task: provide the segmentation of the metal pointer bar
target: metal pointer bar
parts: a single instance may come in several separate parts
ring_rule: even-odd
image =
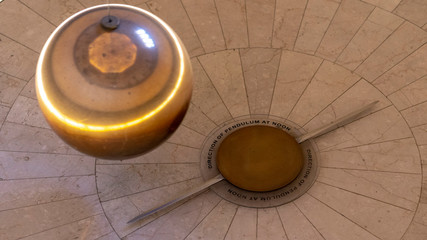
[[[325,126],[319,128],[296,138],[297,143],[301,143],[308,139],[316,137],[324,134],[344,125],[346,125],[344,123],[348,121],[362,113],[366,111],[372,107],[377,103],[380,102],[377,100],[348,114],[342,117],[337,119],[331,123]]]
[[[127,222],[128,224],[133,223],[140,220],[145,218],[165,208],[174,204],[191,196],[207,188],[224,179],[224,177],[220,174],[208,180],[199,186],[196,187],[182,194],[178,197],[167,202],[144,213],[139,215]]]

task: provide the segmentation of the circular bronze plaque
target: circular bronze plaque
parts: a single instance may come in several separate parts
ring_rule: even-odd
[[[261,125],[242,128],[234,132],[225,138],[218,149],[217,158],[217,166],[222,175],[231,183],[240,188],[250,191],[272,191],[283,187],[294,180],[300,172],[303,166],[304,157],[300,146],[291,135],[280,129]]]
[[[312,185],[315,181],[318,173],[317,148],[313,140],[307,140],[299,144],[295,143],[295,138],[305,133],[303,129],[288,120],[272,116],[254,115],[248,117],[244,116],[224,123],[210,133],[204,142],[201,153],[201,172],[204,179],[209,180],[221,173],[228,181],[222,181],[210,187],[213,191],[223,198],[233,203],[243,206],[261,208],[279,206],[292,201],[304,194]],[[242,175],[246,175],[246,180],[239,179]]]

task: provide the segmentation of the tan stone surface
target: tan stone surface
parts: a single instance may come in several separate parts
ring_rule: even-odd
[[[34,73],[39,52],[48,36],[61,21],[81,8],[107,3],[103,0],[53,1],[5,0],[0,3],[0,132],[0,240],[31,239],[76,239],[95,240],[172,239],[338,239],[425,240],[427,236],[427,170],[426,61],[427,23],[424,0],[270,0],[117,0],[110,3],[127,3],[150,11],[162,18],[176,31],[189,51],[194,74],[193,94],[188,112],[181,126],[163,145],[145,155],[122,161],[104,160],[86,156],[66,145],[47,125],[38,107],[34,85]],[[275,116],[295,122],[306,133],[375,100],[380,100],[375,107],[354,119],[349,124],[314,139],[321,169],[317,181],[308,193],[291,203],[272,208],[260,209],[245,208],[226,201],[210,190],[134,224],[125,224],[128,220],[203,182],[200,173],[201,149],[207,135],[227,121],[254,114]]]
[[[204,50],[199,39],[191,22],[180,0],[154,0],[152,1],[148,1],[148,5],[151,10],[153,14],[157,15],[173,28],[183,42],[190,56],[194,56],[199,55],[204,53]]]
[[[235,48],[242,48],[249,47],[249,40],[247,24],[247,17],[245,1],[243,0],[232,1],[226,0],[217,0],[215,1],[224,35],[226,45],[228,49]]]
[[[257,209],[253,208],[239,207],[234,217],[229,229],[225,238],[226,240],[237,239],[250,239],[254,240],[257,239]]]
[[[310,222],[315,225],[324,238],[329,239],[379,239],[371,233],[365,230],[361,227],[355,223],[346,218],[342,215],[336,212],[323,203],[318,200],[314,198],[310,195],[306,194],[300,198],[295,201],[296,205],[305,216],[310,219]]]
[[[276,208],[266,208],[262,209],[258,209],[257,226],[257,239],[262,240],[288,240],[287,235],[283,227],[280,217]]]
[[[0,52],[2,53],[0,59],[0,71],[23,80],[28,81],[34,74],[34,70],[37,62],[38,54],[33,50],[26,47],[7,37],[0,33]]]
[[[427,33],[421,29],[410,23],[405,22],[387,39],[383,43],[383,44],[374,51],[355,71],[369,81],[373,81],[397,64],[406,57],[411,54],[426,42],[427,42]]]
[[[420,27],[423,27],[427,22],[427,2],[423,0],[402,0],[398,6],[393,12],[409,21],[414,23]]]
[[[356,69],[362,62],[395,31],[403,22],[401,18],[379,8],[375,8],[368,18],[360,28],[338,58],[337,63],[351,70]]]
[[[281,48],[291,50],[293,49],[304,13],[307,4],[307,0],[283,0],[281,1],[276,1],[276,10],[275,15],[273,32],[272,47],[277,48]]]
[[[249,114],[249,108],[247,96],[247,90],[245,86],[240,57],[238,50],[228,50],[205,55],[200,57],[199,58],[200,62],[225,105],[233,117],[236,117]]]
[[[331,21],[334,16],[336,11],[339,6],[339,1],[331,0],[310,0],[307,5],[305,13],[301,24],[296,42],[293,50],[310,54],[314,54],[316,51]]]
[[[273,96],[270,113],[272,115],[279,116],[283,118],[287,118],[309,83],[318,70],[322,62],[321,58],[314,57],[304,54],[284,50],[282,54],[279,69],[277,75],[276,83]]]
[[[225,42],[218,16],[214,0],[201,1],[195,0],[181,0],[182,3],[191,21],[203,47],[206,53],[225,49]]]
[[[54,29],[54,25],[53,25],[21,3],[16,0],[9,0],[1,3],[2,5],[0,9],[0,22],[2,23],[2,27],[0,33],[36,52],[40,52],[46,40]]]
[[[271,107],[271,103],[276,82],[275,81],[278,69],[281,52],[279,49],[251,48],[253,49],[244,49],[240,50],[240,54],[247,93],[247,97],[249,105],[250,114],[268,114]]]
[[[275,4],[275,0],[255,0],[251,1],[246,1],[247,20],[247,24],[249,40],[249,47],[271,47],[272,32],[274,19]]]
[[[324,239],[317,229],[303,213],[294,203],[290,203],[276,208],[280,216],[284,228],[289,239],[295,239],[299,238],[302,240],[319,240]]]
[[[315,54],[331,61],[335,61],[335,60],[340,54],[350,41],[369,15],[370,15],[374,7],[361,1],[357,0],[347,0],[342,2],[336,13],[325,34]]]

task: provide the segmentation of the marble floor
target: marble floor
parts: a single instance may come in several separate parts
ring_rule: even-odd
[[[183,41],[191,57],[194,75],[194,90],[190,108],[182,125],[164,145],[144,156],[124,161],[107,161],[83,155],[62,142],[47,125],[39,109],[34,89],[34,76],[37,59],[43,45],[50,34],[65,18],[86,7],[107,2],[99,0],[2,0],[0,6],[0,239],[96,239],[100,240],[135,239],[297,239],[307,240],[388,239],[427,240],[427,0],[125,0],[112,2],[129,4],[148,10],[162,18],[174,28]],[[317,180],[308,192],[291,203],[271,208],[252,208],[242,207],[224,200],[212,191],[207,191],[167,212],[150,217],[135,224],[125,224],[131,218],[182,191],[203,182],[200,171],[200,159],[202,144],[211,131],[226,122],[239,117],[255,115],[274,116],[291,121],[306,131],[314,129],[374,100],[379,100],[378,104],[358,120],[315,139],[317,145],[320,168]]]

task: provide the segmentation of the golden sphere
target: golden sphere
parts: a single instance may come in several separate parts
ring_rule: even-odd
[[[41,109],[52,129],[67,143],[82,152],[96,157],[108,159],[123,159],[136,156],[151,150],[163,142],[177,129],[187,110],[192,92],[192,73],[189,57],[182,43],[174,31],[163,21],[149,12],[135,7],[117,4],[96,6],[77,13],[66,20],[54,31],[47,41],[39,58],[36,74],[36,90]],[[107,19],[107,25],[101,23],[102,19]],[[112,21],[113,27],[107,26]]]

